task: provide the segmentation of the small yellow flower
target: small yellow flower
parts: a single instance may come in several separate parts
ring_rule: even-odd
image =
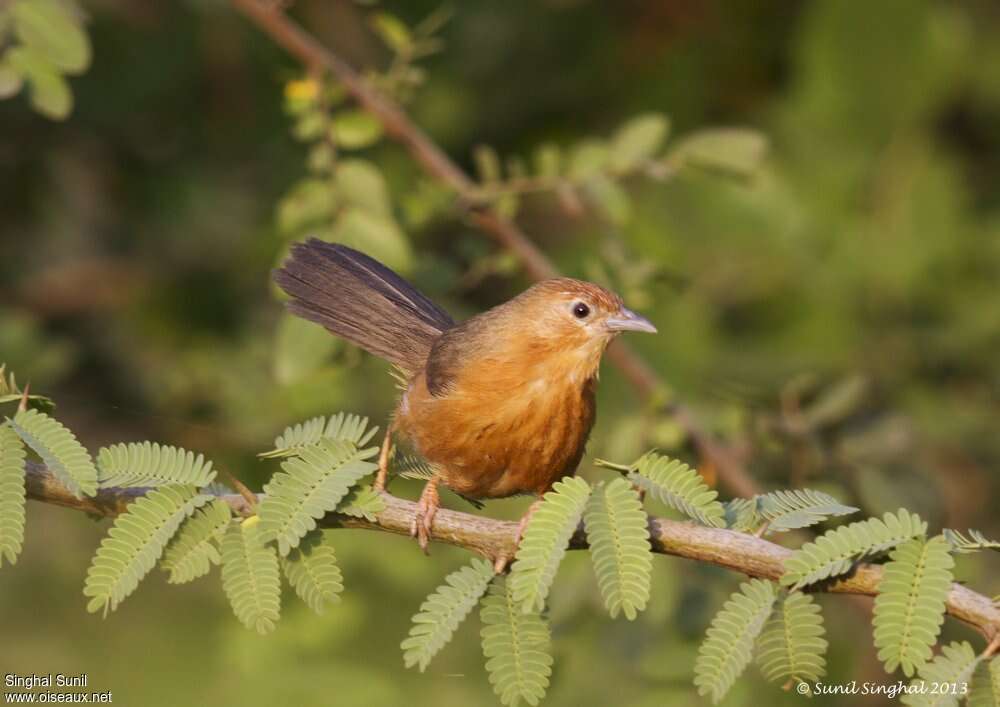
[[[290,80],[285,86],[285,97],[292,101],[315,101],[319,92],[319,87],[318,82],[312,79]]]

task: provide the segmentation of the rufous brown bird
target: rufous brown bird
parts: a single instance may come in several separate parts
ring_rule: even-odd
[[[649,321],[626,308],[619,296],[596,284],[567,278],[550,279],[536,284],[518,296],[460,324],[393,271],[364,254],[345,246],[313,239],[294,246],[285,264],[274,272],[274,280],[290,297],[289,310],[397,366],[406,382],[381,448],[376,489],[385,490],[392,435],[399,433],[435,470],[421,495],[411,531],[426,552],[439,502],[438,488],[441,484],[470,499],[493,499],[522,494],[543,495],[557,480],[575,473],[595,419],[595,390],[601,356],[614,337],[624,331],[657,332]],[[538,503],[537,499],[522,519],[517,539]]]

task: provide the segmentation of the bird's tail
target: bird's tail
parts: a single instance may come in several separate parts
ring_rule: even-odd
[[[292,298],[287,305],[292,313],[323,326],[333,333],[398,366],[408,373],[414,373],[424,366],[433,343],[443,332],[455,324],[449,315],[393,271],[366,255],[346,246],[311,239],[292,247],[291,255],[280,268],[273,272],[274,281]]]

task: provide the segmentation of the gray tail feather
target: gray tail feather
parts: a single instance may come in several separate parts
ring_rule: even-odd
[[[423,368],[434,341],[455,324],[448,314],[393,271],[366,255],[348,247],[315,239],[292,246],[291,255],[280,268],[273,271],[273,279],[291,298],[287,306],[294,314],[321,325],[335,334],[412,373]]]

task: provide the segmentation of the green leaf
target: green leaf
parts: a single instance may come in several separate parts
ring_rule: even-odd
[[[533,513],[524,532],[511,569],[510,584],[512,595],[525,613],[544,609],[545,601],[559,565],[565,554],[569,542],[579,523],[591,490],[585,480],[575,477],[567,477],[553,485],[553,489],[544,495],[541,503]]]
[[[733,593],[713,620],[699,651],[695,666],[695,684],[700,695],[708,695],[713,703],[719,703],[751,660],[754,643],[772,612],[777,595],[774,583],[756,579],[742,584],[738,592]]]
[[[316,521],[335,509],[348,492],[361,478],[375,470],[377,465],[366,461],[377,453],[377,447],[359,450],[349,442],[322,439],[318,444],[301,449],[299,455],[282,463],[282,472],[276,473],[268,484],[266,494],[259,507],[260,533],[265,542],[276,541],[281,555],[286,556],[306,533],[316,528]]]
[[[124,487],[153,487],[171,484],[191,485],[201,488],[210,483],[216,476],[211,463],[202,456],[183,449],[147,442],[119,444],[99,449],[97,458],[99,488]]]
[[[762,631],[757,644],[757,659],[763,676],[771,682],[784,683],[791,679],[797,683],[818,681],[825,673],[825,655],[828,644],[826,640],[821,609],[810,595],[792,591],[782,598]]]
[[[913,676],[930,659],[944,620],[947,596],[951,587],[953,562],[948,543],[942,535],[929,539],[915,538],[897,547],[891,554],[891,561],[885,565],[874,606],[874,637],[879,659],[883,661],[887,672],[894,672],[900,665],[907,677]]]
[[[207,574],[213,565],[219,565],[221,558],[217,546],[230,524],[232,516],[230,506],[222,500],[213,499],[186,519],[165,549],[160,565],[162,569],[169,573],[168,582],[174,584],[187,583]]]
[[[68,83],[46,57],[35,50],[23,45],[8,50],[6,57],[7,64],[27,80],[31,87],[30,103],[36,111],[53,120],[64,120],[72,110],[73,98]]]
[[[811,526],[822,522],[833,516],[842,516],[858,512],[858,508],[844,505],[828,494],[807,489],[780,490],[756,497],[759,515],[768,521],[767,532],[782,532]]]
[[[417,665],[422,673],[433,658],[450,640],[455,631],[483,595],[494,576],[493,566],[483,559],[474,559],[471,563],[447,575],[444,583],[432,592],[421,605],[418,613],[413,616],[409,636],[400,644],[404,654],[404,663],[407,668]]]
[[[523,701],[530,705],[537,705],[545,696],[551,673],[550,637],[548,625],[539,613],[523,613],[518,601],[514,597],[510,582],[499,577],[491,584],[489,594],[482,600],[480,615],[482,626],[481,634],[483,651],[487,661],[486,666],[493,689],[503,705],[510,707]]]
[[[334,548],[326,540],[322,531],[314,530],[304,537],[298,547],[282,559],[282,566],[289,583],[303,602],[319,615],[323,613],[327,603],[339,602],[343,586],[342,575],[338,565]]]
[[[633,466],[627,477],[631,482],[648,493],[654,498],[704,525],[715,527],[723,527],[725,523],[725,508],[717,499],[717,492],[708,488],[700,474],[683,462],[653,453],[648,453],[639,459]]]
[[[321,326],[285,311],[282,314],[277,327],[274,360],[274,374],[279,384],[288,385],[306,379],[327,365],[339,346],[339,340]]]
[[[814,541],[804,545],[785,561],[785,572],[781,578],[781,584],[796,589],[818,581],[845,573],[857,562],[867,557],[876,555],[911,539],[925,534],[927,526],[920,518],[901,508],[895,515],[887,512],[882,519],[872,518],[828,531]]]
[[[756,173],[767,151],[767,139],[760,133],[752,130],[739,128],[721,128],[698,131],[679,141],[668,157],[668,161],[679,166],[691,166],[741,177],[751,177]]]
[[[153,567],[170,539],[184,520],[197,508],[211,500],[209,495],[199,495],[195,486],[166,486],[152,491],[130,504],[125,512],[117,517],[97,551],[88,570],[83,594],[91,598],[86,608],[90,612],[103,611],[105,616],[134,591],[140,581]]]
[[[724,504],[724,519],[726,528],[742,532],[750,532],[755,530],[762,521],[759,515],[757,497],[752,498],[734,498]]]
[[[0,59],[0,99],[4,99],[9,98],[15,95],[20,91],[23,84],[23,76],[5,60]]]
[[[404,53],[412,49],[412,38],[409,30],[405,24],[396,16],[386,12],[377,12],[370,19],[371,27],[385,44],[396,53]]]
[[[273,547],[266,545],[259,531],[260,525],[256,516],[248,519],[239,524],[232,524],[223,539],[221,549],[223,587],[235,614],[243,625],[263,635],[272,631],[280,617],[280,579],[277,555]]]
[[[341,147],[347,149],[359,149],[368,147],[378,142],[382,135],[382,125],[373,115],[361,109],[343,111],[334,115],[332,120],[331,135],[334,141]]]
[[[400,271],[409,270],[412,262],[412,250],[408,241],[395,220],[390,217],[351,206],[344,209],[332,232],[332,238],[336,241],[363,251],[394,269]]]
[[[17,384],[14,372],[7,373],[5,364],[0,364],[0,403],[19,402],[25,398],[24,393]],[[51,412],[55,407],[54,402],[49,397],[33,394],[28,394],[27,399],[29,407],[33,407],[41,412]]]
[[[341,412],[327,418],[319,416],[286,428],[275,440],[273,450],[257,455],[263,458],[283,458],[300,454],[303,448],[313,446],[323,439],[348,442],[359,448],[367,444],[378,431],[378,427],[368,427],[369,418]]]
[[[369,161],[358,159],[344,159],[337,164],[335,174],[336,189],[345,203],[358,207],[365,211],[387,218],[392,217],[392,206],[387,185],[381,171]]]
[[[902,696],[900,702],[911,707],[958,707],[961,697],[961,685],[969,683],[981,660],[969,643],[964,642],[955,642],[943,647],[942,652],[920,670],[919,678],[912,681],[909,686],[910,692]],[[949,689],[952,685],[956,686],[955,694]]]
[[[970,694],[968,700],[968,707],[1000,707],[1000,657],[995,657],[987,661],[981,661],[974,672]]]
[[[296,235],[305,229],[323,224],[332,219],[337,202],[334,188],[328,181],[312,178],[308,178],[297,182],[278,203],[276,219],[278,228],[286,237]]]
[[[340,503],[336,510],[340,513],[359,518],[364,518],[372,522],[376,522],[378,514],[385,510],[386,505],[382,495],[375,491],[371,485],[354,486]]]
[[[89,39],[66,4],[55,0],[20,0],[12,5],[10,11],[13,18],[16,36],[22,43],[43,56],[53,65],[65,73],[80,73],[90,65],[91,50]]]
[[[560,148],[556,145],[551,143],[545,143],[538,147],[534,154],[534,168],[537,175],[544,178],[555,178],[560,175],[562,162],[562,156]]]
[[[985,549],[1000,551],[1000,542],[986,538],[981,532],[972,529],[968,530],[968,536],[964,535],[960,531],[946,528],[943,532],[944,537],[950,545],[952,552],[963,554],[975,552]]]
[[[10,424],[17,434],[42,460],[50,471],[77,497],[83,495],[94,496],[97,490],[97,470],[88,452],[77,440],[73,433],[56,420],[36,410],[18,411]]]
[[[574,180],[582,180],[604,170],[610,159],[610,151],[605,143],[595,139],[588,139],[575,146],[568,157],[567,175]]]
[[[669,120],[661,114],[650,113],[634,117],[622,126],[613,137],[611,143],[611,166],[614,171],[623,172],[633,168],[643,161],[652,157],[659,149],[667,135],[669,128]]]
[[[592,203],[607,220],[613,224],[621,226],[629,221],[631,214],[631,202],[628,194],[623,187],[610,178],[602,174],[593,174],[583,182],[582,190],[588,201]]]
[[[10,564],[15,564],[23,544],[25,517],[25,461],[26,453],[20,437],[8,424],[0,424],[0,567],[5,557]]]
[[[631,484],[623,478],[617,478],[606,484],[600,484],[593,491],[585,509],[584,520],[593,566],[605,604],[614,619],[620,611],[631,621],[646,607],[650,593],[652,559],[647,517],[637,493]]]

